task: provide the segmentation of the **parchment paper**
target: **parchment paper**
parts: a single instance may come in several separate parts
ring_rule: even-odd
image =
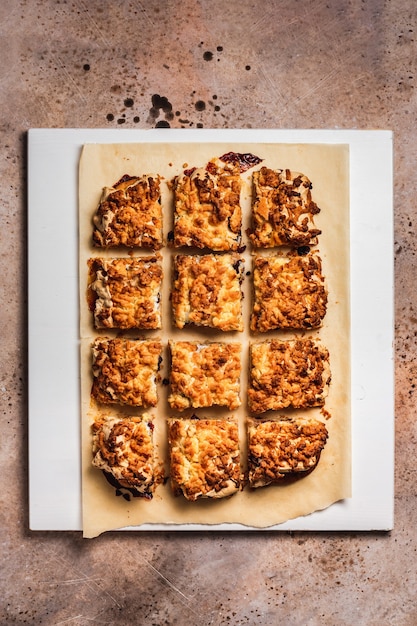
[[[177,524],[186,530],[188,524],[216,525],[226,523],[239,523],[251,528],[264,528],[326,508],[337,501],[351,496],[350,361],[349,242],[349,145],[307,144],[144,143],[140,144],[88,144],[83,147],[79,171],[79,244],[82,429],[82,486],[83,532],[85,537],[94,537],[105,531],[151,523],[162,524]],[[244,259],[246,272],[252,270],[251,256],[253,252],[245,233],[250,224],[251,173],[263,165],[276,169],[289,169],[305,174],[313,182],[312,197],[321,209],[314,222],[322,231],[317,248],[320,252],[329,295],[327,314],[322,329],[302,334],[318,337],[329,350],[332,381],[324,409],[310,409],[301,413],[324,420],[330,435],[317,468],[309,475],[290,485],[276,485],[254,490],[245,489],[229,499],[188,502],[182,497],[174,497],[169,483],[158,485],[152,501],[136,498],[129,501],[117,496],[100,471],[92,467],[91,432],[94,410],[90,402],[91,378],[91,342],[98,335],[112,336],[112,331],[95,331],[86,299],[87,275],[87,259],[96,256],[127,256],[130,252],[119,249],[103,250],[92,246],[92,219],[104,187],[113,185],[124,175],[158,174],[162,176],[162,197],[165,241],[173,225],[172,195],[167,183],[186,167],[202,167],[211,159],[230,151],[255,154],[263,159],[262,163],[243,174],[245,181],[242,194]],[[131,335],[137,337],[158,337],[162,339],[164,350],[161,378],[169,378],[167,345],[168,339],[237,341],[242,344],[241,407],[233,413],[239,421],[242,456],[244,461],[246,448],[248,353],[249,341],[271,338],[292,338],[301,334],[278,331],[254,335],[248,331],[252,295],[251,276],[245,276],[243,307],[245,329],[243,333],[217,333],[196,329],[175,329],[172,324],[169,298],[173,255],[183,251],[165,245],[162,251],[164,275],[162,297],[163,331],[131,331]],[[159,384],[159,406],[147,412],[153,414],[158,458],[167,464],[167,418],[176,415],[187,417],[193,412],[174,413],[167,403],[169,387]],[[198,416],[229,415],[226,408],[194,410]],[[134,256],[149,255],[149,251],[135,251]],[[118,409],[109,406],[109,415]],[[130,414],[141,413],[136,408]]]

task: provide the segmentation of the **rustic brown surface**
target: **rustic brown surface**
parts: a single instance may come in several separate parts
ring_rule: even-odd
[[[417,6],[413,0],[330,2],[319,0],[252,2],[242,0],[121,2],[72,0],[0,1],[1,178],[2,182],[1,293],[2,358],[1,362],[2,446],[0,459],[2,482],[1,531],[3,573],[0,584],[0,622],[6,624],[103,624],[256,625],[352,624],[413,626],[417,622],[416,495],[414,486],[416,437],[414,399],[417,364],[415,267],[416,103],[415,95]],[[31,127],[151,128],[158,125],[176,128],[392,128],[395,133],[396,372],[396,529],[390,533],[298,533],[106,534],[93,541],[83,541],[80,533],[28,532],[27,476],[26,291],[25,245],[26,207],[26,130]]]

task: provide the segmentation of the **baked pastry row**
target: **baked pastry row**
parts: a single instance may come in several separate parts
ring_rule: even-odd
[[[216,251],[238,251],[242,244],[242,212],[240,201],[242,178],[242,159],[229,158],[231,153],[217,159],[212,159],[204,168],[189,168],[170,182],[174,198],[174,227],[172,237],[174,247],[194,247]],[[321,232],[314,224],[314,217],[321,211],[311,196],[312,183],[305,175],[289,170],[275,170],[264,167],[252,174],[252,226],[248,233],[249,239],[254,247],[265,248],[288,245],[294,247],[315,245]],[[137,177],[126,175],[113,186],[104,188],[99,204],[93,219],[93,242],[95,246],[108,248],[120,246],[158,250],[163,246],[161,189],[161,177],[149,175]]]
[[[328,436],[326,426],[320,420],[303,418],[264,420],[249,419],[247,423],[247,476],[242,471],[237,420],[233,417],[225,419],[205,419],[193,417],[186,419],[168,419],[169,471],[171,485],[175,495],[182,495],[191,502],[201,498],[221,498],[233,495],[242,489],[246,483],[251,489],[282,482],[285,478],[305,476],[316,467]],[[135,495],[151,498],[156,487],[163,479],[154,450],[152,416],[145,414],[140,417],[99,418],[93,425],[93,466],[105,472],[119,488],[125,488]]]
[[[251,344],[248,393],[248,409],[255,414],[288,408],[299,409],[324,406],[331,379],[328,349],[317,340],[309,338],[300,338],[286,341],[270,340]],[[215,342],[169,341],[171,360],[169,406],[177,411],[215,406],[227,406],[231,411],[240,406],[241,345],[237,343]],[[116,404],[148,408],[156,406],[158,402],[157,384],[160,380],[159,371],[162,359],[162,342],[158,340],[141,340],[103,337],[96,339],[93,345],[93,361],[92,365],[93,381],[91,395],[100,405]]]
[[[327,308],[327,294],[320,255],[305,248],[291,253],[266,256],[255,256],[253,262],[253,305],[249,328],[255,332],[265,332],[276,329],[312,329],[321,327]],[[175,255],[174,260],[171,305],[175,326],[181,329],[188,325],[213,328],[222,331],[243,331],[242,300],[241,286],[244,272],[244,260],[236,253],[199,255]],[[137,258],[89,258],[88,302],[93,314],[95,328],[140,329],[160,329],[162,325],[161,309],[162,261],[159,255]]]

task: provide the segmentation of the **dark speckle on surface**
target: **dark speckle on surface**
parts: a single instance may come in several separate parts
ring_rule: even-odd
[[[161,109],[167,118],[172,119],[173,117],[172,108],[173,108],[167,97],[157,94],[152,95],[152,106],[149,112],[151,117],[155,119],[159,117]]]
[[[130,108],[131,107],[134,105],[134,100],[131,98],[127,98],[124,100],[124,104],[125,106]]]
[[[205,51],[203,55],[203,59],[206,61],[211,61],[213,58],[213,53],[210,51]]]
[[[85,71],[89,71],[90,69],[90,65],[86,63],[86,64],[83,65],[84,72]]]
[[[206,105],[204,101],[200,100],[195,103],[195,109],[198,111],[203,111],[206,109]]]

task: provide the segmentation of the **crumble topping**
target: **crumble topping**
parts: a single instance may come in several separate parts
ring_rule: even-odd
[[[285,341],[273,340],[250,344],[250,380],[248,392],[249,409],[253,413],[262,413],[269,410],[280,410],[286,408],[294,408],[298,409],[323,406],[327,395],[331,376],[330,371],[328,350],[317,341],[309,338]]]
[[[158,373],[161,360],[162,345],[160,341],[154,340],[133,340],[118,338],[113,339],[105,338],[97,338],[93,345],[93,375],[92,398],[104,404],[115,404],[150,407],[157,405],[157,382],[160,378]]]
[[[235,164],[226,164],[214,159],[209,162],[205,168],[194,168],[187,170],[173,180],[174,198],[174,243],[175,247],[188,246],[193,246],[201,249],[205,248],[215,251],[237,251],[241,243],[242,213],[240,203],[241,180],[239,166]]]
[[[171,341],[170,346],[172,362],[170,378],[171,390],[168,400],[171,408],[181,411],[188,408],[210,407],[214,405],[225,406],[232,410],[240,406],[240,377],[241,365],[240,361],[241,349],[240,344],[213,342],[204,344],[197,342]]]
[[[172,306],[175,324],[180,330],[187,324],[209,327],[224,331],[243,330],[241,283],[243,279],[243,261],[237,254],[233,254],[196,256],[192,255],[179,255],[175,256],[174,282],[172,294]]]
[[[238,435],[238,427],[236,419],[170,419],[168,423],[169,433],[171,484],[176,495],[182,494],[187,500],[194,501],[200,498],[222,498],[233,495],[239,491],[242,481]]]
[[[90,283],[88,296],[90,300],[94,316],[94,324],[96,329],[111,328],[129,329],[133,328],[150,329],[161,329],[161,310],[160,306],[162,279],[161,257],[157,257],[104,259],[95,258],[88,261]]]
[[[125,246],[131,248],[142,247],[156,250],[162,248],[162,211],[160,193],[160,178],[147,175],[137,177],[126,175],[112,187],[105,187],[98,207],[93,219],[94,228],[93,233],[93,244],[99,247],[106,247]]]
[[[281,418],[276,420],[256,420],[252,419],[248,421],[248,479],[250,487],[255,488],[278,482],[290,474],[310,471],[315,468],[319,461],[320,455],[327,441],[328,433],[324,424],[318,420],[290,419]]]
[[[93,466],[112,475],[120,485],[129,489],[134,489],[137,493],[147,497],[152,497],[155,484],[154,467],[153,426],[151,417],[146,413],[139,417],[103,417],[93,422]]]
[[[327,307],[327,291],[322,273],[322,262],[318,254],[312,253],[301,255],[293,253],[289,255],[259,256],[254,257],[253,272],[254,301],[250,323],[251,331],[264,332],[275,329],[306,329],[319,328],[326,313]]]
[[[259,171],[253,172],[253,186],[254,196],[252,204],[252,228],[249,234],[250,240],[255,247],[273,247],[287,245],[293,246],[316,245],[321,231],[314,226],[314,216],[321,211],[311,196],[311,182],[305,175],[285,169],[276,171],[263,166]]]

